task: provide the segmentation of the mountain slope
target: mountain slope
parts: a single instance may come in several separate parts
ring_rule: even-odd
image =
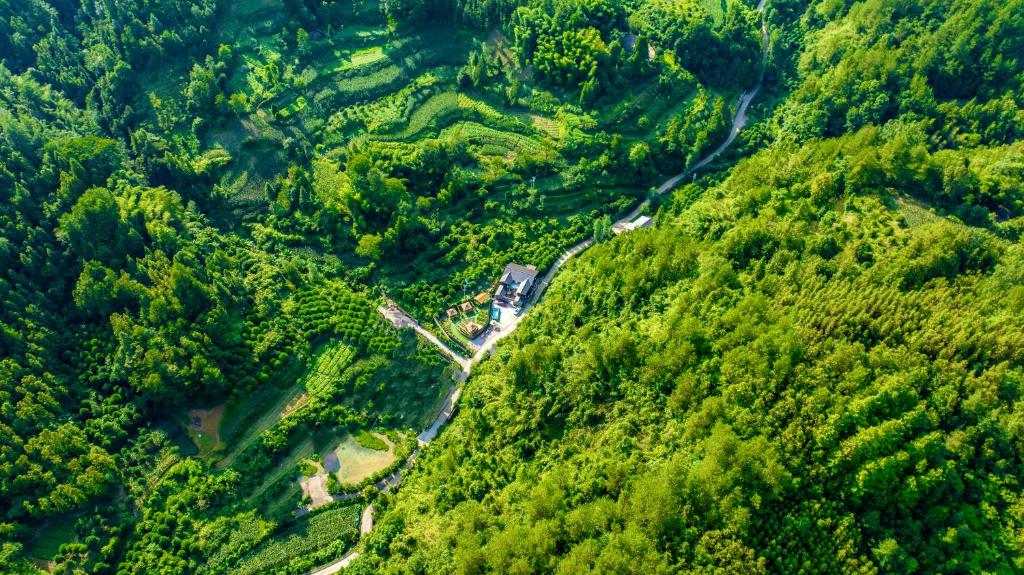
[[[766,151],[739,165],[728,179],[688,207],[682,192],[655,229],[626,234],[583,255],[553,285],[545,303],[468,382],[457,418],[426,455],[366,541],[356,572],[484,572],[631,573],[692,572],[1012,572],[1018,570],[1024,509],[1019,500],[1024,421],[1020,400],[1024,355],[1024,250],[987,232],[933,216],[929,222],[910,224],[904,213],[914,204],[872,185],[855,187],[850,176],[862,167],[854,163],[833,178],[848,183],[844,194],[825,193],[823,181],[837,160],[865,145],[865,137]]]

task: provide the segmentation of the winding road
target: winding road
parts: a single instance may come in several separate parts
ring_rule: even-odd
[[[467,358],[452,349],[389,299],[386,306],[379,307],[378,311],[396,327],[413,329],[436,347],[446,357],[460,367],[454,378],[459,385],[467,379],[473,366],[481,361],[494,347],[498,341],[513,332],[522,320],[539,300],[563,265],[594,244],[594,239],[587,239],[566,250],[552,265],[540,281],[531,298],[515,321],[500,332],[496,333],[477,349],[472,358]],[[760,0],[756,10],[762,14],[762,65],[758,81],[755,85],[741,94],[733,118],[729,135],[721,144],[706,156],[680,173],[668,179],[654,190],[658,194],[663,194],[676,188],[679,183],[713,161],[732,144],[747,122],[747,109],[762,87],[767,59],[769,37],[764,12],[767,0]],[[441,411],[431,426],[418,436],[420,448],[414,451],[401,467],[378,484],[382,491],[387,491],[401,482],[401,473],[414,463],[420,451],[430,443],[453,415],[461,392],[459,387],[453,386],[443,403]],[[312,575],[331,575],[346,567],[360,554],[354,550],[337,560],[309,574]],[[644,201],[628,214],[614,223],[613,228],[628,230],[624,225],[633,221],[642,213],[649,202]],[[362,512],[360,530],[361,537],[369,532],[373,525],[373,508],[371,504]]]

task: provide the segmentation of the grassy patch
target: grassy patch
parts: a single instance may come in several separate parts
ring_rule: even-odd
[[[28,548],[28,554],[32,557],[44,561],[50,561],[57,555],[61,546],[72,541],[75,537],[74,526],[75,521],[71,518],[58,518],[51,521],[37,531]]]
[[[223,447],[219,434],[220,425],[226,406],[222,404],[209,409],[193,409],[188,411],[187,416],[188,420],[187,427],[189,437],[199,450],[198,457],[205,457],[210,455]]]
[[[389,447],[388,443],[378,435],[366,430],[362,430],[354,435],[355,441],[361,446],[368,449],[379,451],[388,451]]]
[[[336,457],[336,475],[341,484],[357,484],[381,470],[386,469],[395,459],[393,446],[381,437],[363,431],[362,434],[370,435],[374,440],[384,446],[383,450],[363,446],[354,436],[348,436],[333,449],[325,455],[325,466],[329,469],[335,467],[335,463],[330,460]]]

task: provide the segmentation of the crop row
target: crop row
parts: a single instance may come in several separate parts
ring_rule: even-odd
[[[455,124],[444,131],[444,135],[454,135],[471,143],[482,145],[488,144],[501,146],[510,150],[522,153],[543,153],[551,149],[535,138],[517,133],[491,128],[478,123],[465,121]]]
[[[238,575],[250,575],[267,572],[293,572],[311,567],[340,553],[354,541],[358,532],[359,506],[349,505],[344,507],[329,509],[300,522],[281,535],[269,541],[242,559],[233,572]]]
[[[351,363],[355,356],[354,349],[340,342],[335,342],[326,346],[315,358],[306,376],[305,387],[308,393],[313,396],[318,396],[331,387],[332,383],[336,382],[345,368]]]

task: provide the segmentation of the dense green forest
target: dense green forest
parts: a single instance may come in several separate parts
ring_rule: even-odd
[[[306,573],[356,548],[352,573],[1024,573],[1024,247],[1024,3],[1019,0],[388,0],[101,0],[0,0],[0,572],[69,574]],[[456,417],[386,494],[371,485],[403,464],[449,394],[455,371],[429,341],[391,326],[376,310],[386,295],[430,328],[441,311],[492,285],[507,262],[549,268],[566,249],[591,236],[602,241],[562,268],[543,300],[465,382]],[[695,165],[729,136],[738,97],[760,87],[736,142],[668,195],[652,193],[660,182]],[[613,237],[609,224],[643,201],[657,225]],[[373,501],[376,527],[359,540],[359,511]],[[327,468],[340,457],[366,473],[342,476]],[[327,478],[328,504],[313,498],[316,478]]]

